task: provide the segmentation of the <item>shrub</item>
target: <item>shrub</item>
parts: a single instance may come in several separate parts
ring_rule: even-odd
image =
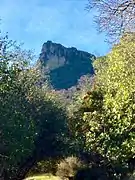
[[[54,159],[50,158],[49,159],[40,161],[36,163],[37,164],[28,171],[30,172],[28,172],[26,177],[32,176],[37,174],[50,173],[54,175],[56,172],[57,168],[57,164],[59,160],[58,159]]]
[[[59,163],[57,167],[57,171],[56,175],[60,177],[60,178],[65,180],[66,179],[73,179],[78,170],[84,166],[83,162],[81,161],[76,157],[70,156],[72,157],[68,157],[63,160]]]

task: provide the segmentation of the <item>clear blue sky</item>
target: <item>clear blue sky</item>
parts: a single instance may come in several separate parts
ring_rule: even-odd
[[[87,0],[0,0],[0,17],[2,20],[0,27],[4,32],[8,32],[11,39],[16,40],[20,43],[20,42],[24,42],[24,47],[27,49],[35,49],[36,54],[39,54],[43,43],[49,40],[59,43],[63,44],[64,46],[71,47],[75,47],[81,50],[87,51],[94,54],[103,55],[107,53],[109,49],[108,44],[104,42],[105,38],[105,34],[98,34],[95,26],[93,22],[93,15],[95,12],[87,13],[84,9],[87,3]]]

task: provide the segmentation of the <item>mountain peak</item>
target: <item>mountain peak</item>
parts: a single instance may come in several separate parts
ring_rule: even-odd
[[[95,60],[95,56],[87,52],[86,52],[79,50],[78,50],[74,47],[65,47],[62,45],[58,43],[54,43],[54,42],[48,40],[48,41],[44,43],[42,47],[41,52],[39,59],[41,65],[42,73],[46,72],[46,69],[50,70],[49,71],[50,79],[53,86],[57,89],[69,88],[77,83],[78,79],[83,75],[88,74],[92,74],[94,73],[92,65],[92,61],[94,57]]]

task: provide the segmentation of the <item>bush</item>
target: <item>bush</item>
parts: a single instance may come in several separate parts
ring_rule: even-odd
[[[50,173],[54,175],[56,173],[57,169],[57,164],[59,160],[58,159],[54,159],[50,158],[49,159],[40,161],[36,163],[37,164],[28,171],[30,172],[28,172],[26,177],[32,176],[38,174],[42,174],[47,173],[51,174]]]
[[[63,160],[59,163],[57,167],[57,171],[56,175],[60,177],[60,178],[65,180],[66,179],[73,179],[77,172],[80,168],[84,167],[84,165],[82,161],[81,161],[76,157],[70,156],[72,157],[68,157]]]

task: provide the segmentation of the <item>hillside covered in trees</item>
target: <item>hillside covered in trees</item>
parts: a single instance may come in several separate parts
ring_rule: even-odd
[[[84,63],[86,68],[86,75],[80,68],[76,79],[71,83],[72,76],[63,84],[56,78],[59,68],[63,68],[61,64],[57,64],[60,59],[56,56],[57,52],[61,59],[61,63],[65,62],[63,54],[68,51],[67,56],[72,57],[70,63],[70,57],[68,60],[68,66],[74,64],[77,68],[77,57],[79,63],[83,56],[84,60],[95,56],[72,48],[66,49],[60,45],[54,44],[62,50],[54,52],[55,49],[50,48],[40,55],[40,61],[46,59],[45,55],[53,57],[51,63],[46,65],[50,68],[51,73],[42,68],[40,62],[33,63],[34,59],[34,54],[30,51],[24,49],[6,35],[1,33],[0,40],[0,180],[17,180],[30,179],[67,180],[135,180],[135,34],[134,30],[135,20],[135,3],[133,0],[125,1],[101,1],[93,0],[88,2],[87,9],[90,10],[94,8],[100,13],[95,17],[101,31],[106,31],[108,40],[112,42],[112,48],[110,52],[104,56],[98,57]],[[53,88],[52,81],[55,82],[58,88]],[[67,71],[66,77],[70,76],[71,71]],[[69,80],[71,84],[64,87]],[[54,70],[55,64],[57,73]],[[54,79],[52,80],[52,73]]]

